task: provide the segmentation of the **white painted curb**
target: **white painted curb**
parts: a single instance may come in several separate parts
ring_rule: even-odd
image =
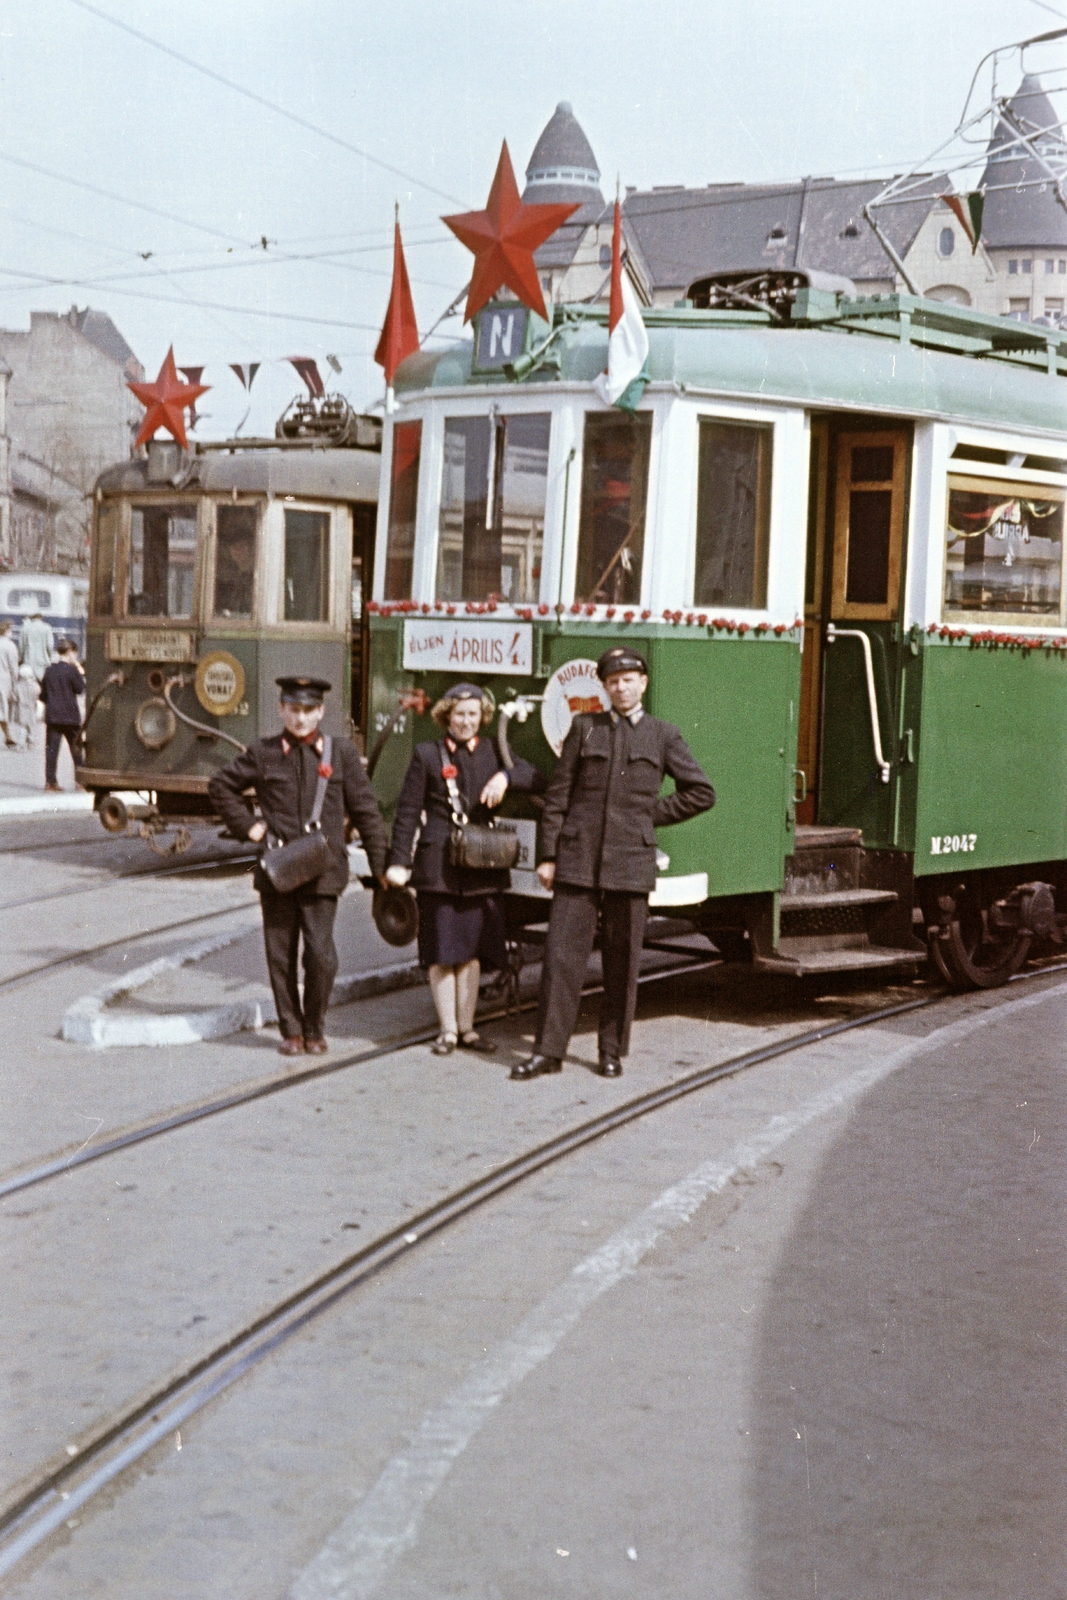
[[[101,1048],[125,1046],[172,1046],[220,1038],[245,1030],[256,1030],[278,1021],[273,996],[265,987],[232,1004],[196,1011],[162,1014],[108,1012],[107,1007],[164,974],[193,963],[244,938],[259,927],[258,918],[131,971],[92,994],[79,999],[66,1011],[59,1036],[66,1041]],[[337,978],[330,1003],[335,1007],[426,982],[417,962],[408,961]]]

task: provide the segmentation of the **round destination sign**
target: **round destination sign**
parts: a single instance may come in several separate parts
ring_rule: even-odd
[[[558,758],[575,715],[610,710],[610,700],[597,674],[595,661],[584,658],[576,658],[566,662],[555,671],[546,685],[541,710],[541,723],[547,741]]]
[[[216,716],[225,716],[235,712],[244,697],[246,684],[244,669],[239,661],[228,652],[220,650],[206,654],[198,664],[195,680],[195,691],[202,708]]]

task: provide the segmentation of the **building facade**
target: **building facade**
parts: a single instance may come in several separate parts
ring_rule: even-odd
[[[102,469],[128,457],[143,409],[126,387],[127,380],[143,380],[144,370],[108,315],[92,309],[72,307],[68,313],[32,312],[29,330],[0,330],[0,368],[6,367],[6,426],[0,421],[0,569],[83,573],[87,568],[92,486]]]
[[[712,184],[700,189],[669,185],[626,190],[621,209],[629,276],[646,305],[670,305],[683,298],[689,284],[710,274],[759,268],[816,270],[850,279],[863,294],[891,293],[907,286],[862,213],[884,188],[883,182],[814,177],[777,185]],[[1020,156],[1002,119],[991,137],[983,183],[989,187],[982,236],[976,249],[943,196],[954,188],[948,175],[930,174],[913,191],[906,203],[887,205],[877,213],[879,223],[922,295],[987,313],[1057,323],[1064,315],[1067,290],[1067,213],[1057,201],[1052,183],[1032,155]],[[544,293],[556,301],[596,300],[607,296],[614,209],[602,199],[595,155],[569,104],[559,104],[530,157],[523,200],[533,203],[575,200],[581,209],[536,253]],[[1035,136],[1043,158],[1067,172],[1067,144],[1038,78],[1026,77],[1008,107]]]

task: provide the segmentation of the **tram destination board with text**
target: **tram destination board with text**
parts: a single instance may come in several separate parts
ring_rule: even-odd
[[[533,628],[529,623],[495,622],[471,622],[448,619],[407,619],[404,624],[403,665],[404,670],[530,675],[533,671]]]

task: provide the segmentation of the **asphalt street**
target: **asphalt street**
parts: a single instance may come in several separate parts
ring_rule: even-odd
[[[1000,991],[954,999],[783,1055],[622,1128],[491,1202],[334,1306],[123,1475],[0,1584],[20,1600],[266,1600],[597,1597],[697,1600],[1065,1597],[1064,1032],[1067,980],[1053,973]],[[617,1084],[593,1076],[595,1005],[561,1077],[512,1085],[506,1068],[529,1045],[529,1014],[493,1025],[499,1056],[437,1059],[417,1045],[233,1112],[6,1199],[2,1209],[5,1294],[3,1497],[103,1424],[113,1411],[364,1240],[505,1159],[615,1103],[701,1066],[904,996],[904,992],[791,988],[720,970],[657,983],[642,993],[631,1061]],[[7,1100],[3,1173],[71,1144],[82,1117],[106,1129],[280,1070],[269,1031],[175,1049],[88,1050],[55,1037],[64,1005],[114,973],[115,951],[0,993],[0,1074]],[[248,915],[247,878],[113,882],[122,843],[73,849],[66,865],[32,842],[57,824],[4,825],[4,899],[27,898],[69,868],[88,891],[72,902],[60,949],[88,948],[94,928],[69,925],[81,903],[118,936],[202,909]],[[403,1033],[431,1015],[418,988],[331,1012],[335,1048]],[[250,936],[186,979],[193,996],[255,978],[259,944]],[[46,907],[21,909],[8,971],[45,946]],[[366,895],[346,900],[352,963],[375,956]],[[131,946],[137,962],[180,939],[177,933]]]

